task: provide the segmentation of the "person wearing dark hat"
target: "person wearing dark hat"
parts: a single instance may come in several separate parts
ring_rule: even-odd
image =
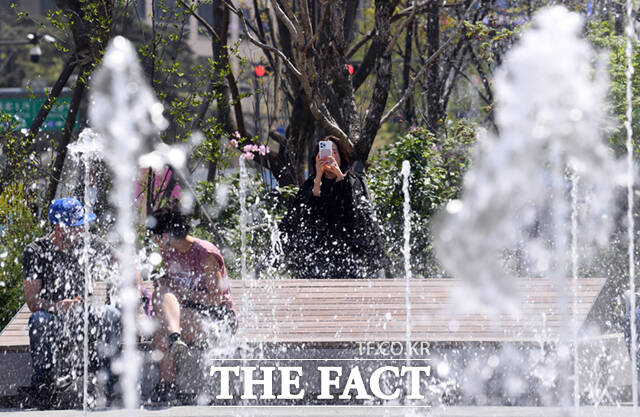
[[[164,354],[159,363],[160,381],[156,387],[153,398],[158,401],[172,401],[178,392],[178,388],[174,382],[180,366],[188,356],[187,344],[207,342],[214,336],[220,342],[234,333],[237,327],[237,321],[224,260],[218,248],[209,242],[189,235],[189,226],[187,220],[177,209],[162,208],[153,212],[147,221],[147,230],[153,234],[160,249],[166,275],[154,281],[153,310],[158,323],[154,337],[154,347]],[[212,325],[207,327],[212,334],[206,334],[203,320]]]
[[[87,249],[88,259],[84,258],[84,229],[85,215],[84,208],[78,200],[71,198],[54,200],[49,209],[50,233],[30,243],[24,250],[22,260],[23,285],[26,302],[32,314],[29,320],[29,337],[33,371],[31,386],[42,401],[56,401],[56,392],[69,383],[68,369],[60,369],[63,362],[74,367],[83,361],[82,345],[83,313],[85,286],[85,262],[89,262],[91,277],[104,279],[114,276],[116,265],[116,253],[105,240],[93,235],[88,236],[89,245]],[[106,382],[107,390],[113,389],[115,379],[108,366],[110,359],[118,352],[121,330],[120,310],[110,305],[89,305],[89,315],[90,371],[96,372]],[[86,218],[92,223],[97,217],[90,213]]]

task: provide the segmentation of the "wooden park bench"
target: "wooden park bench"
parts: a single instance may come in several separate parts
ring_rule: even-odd
[[[347,343],[406,340],[406,307],[405,303],[406,283],[404,279],[390,280],[257,280],[247,281],[244,294],[241,280],[232,280],[232,294],[239,317],[238,336],[251,343],[326,343]],[[557,292],[551,279],[519,279],[519,285],[523,303],[521,317],[501,316],[498,321],[485,315],[455,313],[455,306],[450,306],[450,294],[459,285],[458,281],[450,279],[417,279],[410,282],[411,339],[415,341],[442,342],[480,341],[485,342],[538,342],[543,338],[551,340],[557,337],[561,325],[557,304]],[[24,305],[0,334],[0,352],[29,352],[28,328],[29,309]],[[581,278],[578,291],[577,310],[573,311],[573,295],[568,293],[568,310],[571,318],[583,323],[604,283],[602,278]],[[96,285],[96,299],[104,298],[105,289],[102,282]],[[241,317],[245,311],[249,313],[249,317]]]
[[[404,279],[375,280],[251,280],[244,283],[232,280],[232,294],[239,317],[237,341],[270,350],[276,356],[286,345],[290,352],[315,350],[315,357],[339,354],[346,358],[359,355],[376,354],[371,350],[367,351],[367,344],[378,346],[392,342],[398,344],[407,342],[406,313],[406,283]],[[522,278],[517,280],[522,298],[522,314],[518,317],[505,315],[495,318],[484,315],[459,313],[455,305],[451,306],[451,294],[461,283],[453,279],[415,279],[410,281],[410,342],[427,343],[430,355],[441,357],[451,350],[471,346],[475,350],[480,345],[498,349],[506,343],[539,345],[556,343],[563,327],[557,302],[558,293],[552,280],[537,278]],[[30,313],[25,304],[0,334],[0,375],[7,372],[18,372],[22,379],[18,381],[0,381],[0,391],[12,383],[27,383],[31,365],[18,366],[18,362],[28,362],[28,321]],[[569,290],[567,308],[569,318],[574,319],[582,326],[586,326],[586,319],[606,280],[599,278],[580,278],[576,298]],[[22,360],[13,360],[9,366],[10,354],[22,354]],[[96,285],[96,295],[104,294],[104,286]]]

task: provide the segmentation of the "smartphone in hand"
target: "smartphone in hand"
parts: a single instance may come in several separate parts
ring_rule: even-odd
[[[332,150],[333,142],[331,141],[320,141],[319,144],[319,158],[326,158],[332,155]]]

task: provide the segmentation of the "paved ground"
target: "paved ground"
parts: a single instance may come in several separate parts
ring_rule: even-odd
[[[412,416],[437,417],[572,417],[628,417],[640,415],[633,413],[632,407],[581,407],[576,415],[573,409],[565,410],[553,407],[460,407],[438,408],[380,407],[356,406],[320,406],[300,407],[296,406],[282,407],[273,407],[263,406],[242,408],[238,407],[175,407],[162,409],[133,411],[117,410],[93,411],[88,414],[92,417],[128,417],[132,416],[147,417],[167,416],[172,417],[198,417],[203,416],[226,417],[257,417],[276,416],[287,417],[310,416],[370,417],[379,416],[399,417]],[[22,411],[0,410],[0,416],[37,417],[68,417],[83,416],[82,411]]]

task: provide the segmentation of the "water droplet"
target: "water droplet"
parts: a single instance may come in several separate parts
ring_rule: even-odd
[[[149,255],[149,261],[152,265],[156,266],[160,264],[162,262],[162,258],[160,254],[156,252],[155,252]]]
[[[498,366],[500,362],[500,360],[498,356],[497,355],[493,355],[489,357],[488,362],[487,362],[490,367],[494,368]]]
[[[459,200],[455,199],[457,200],[452,200],[448,202],[446,208],[447,212],[451,214],[455,214],[461,211],[463,207],[463,203]]]
[[[172,165],[177,169],[181,169],[185,164],[186,160],[186,156],[184,151],[173,146],[169,151],[167,156],[168,162]]]
[[[572,121],[578,121],[582,120],[583,116],[583,112],[579,109],[578,110],[577,108],[570,111],[569,116]]]
[[[438,375],[441,377],[446,377],[449,375],[450,369],[450,365],[446,362],[440,362],[437,366],[436,370]]]

